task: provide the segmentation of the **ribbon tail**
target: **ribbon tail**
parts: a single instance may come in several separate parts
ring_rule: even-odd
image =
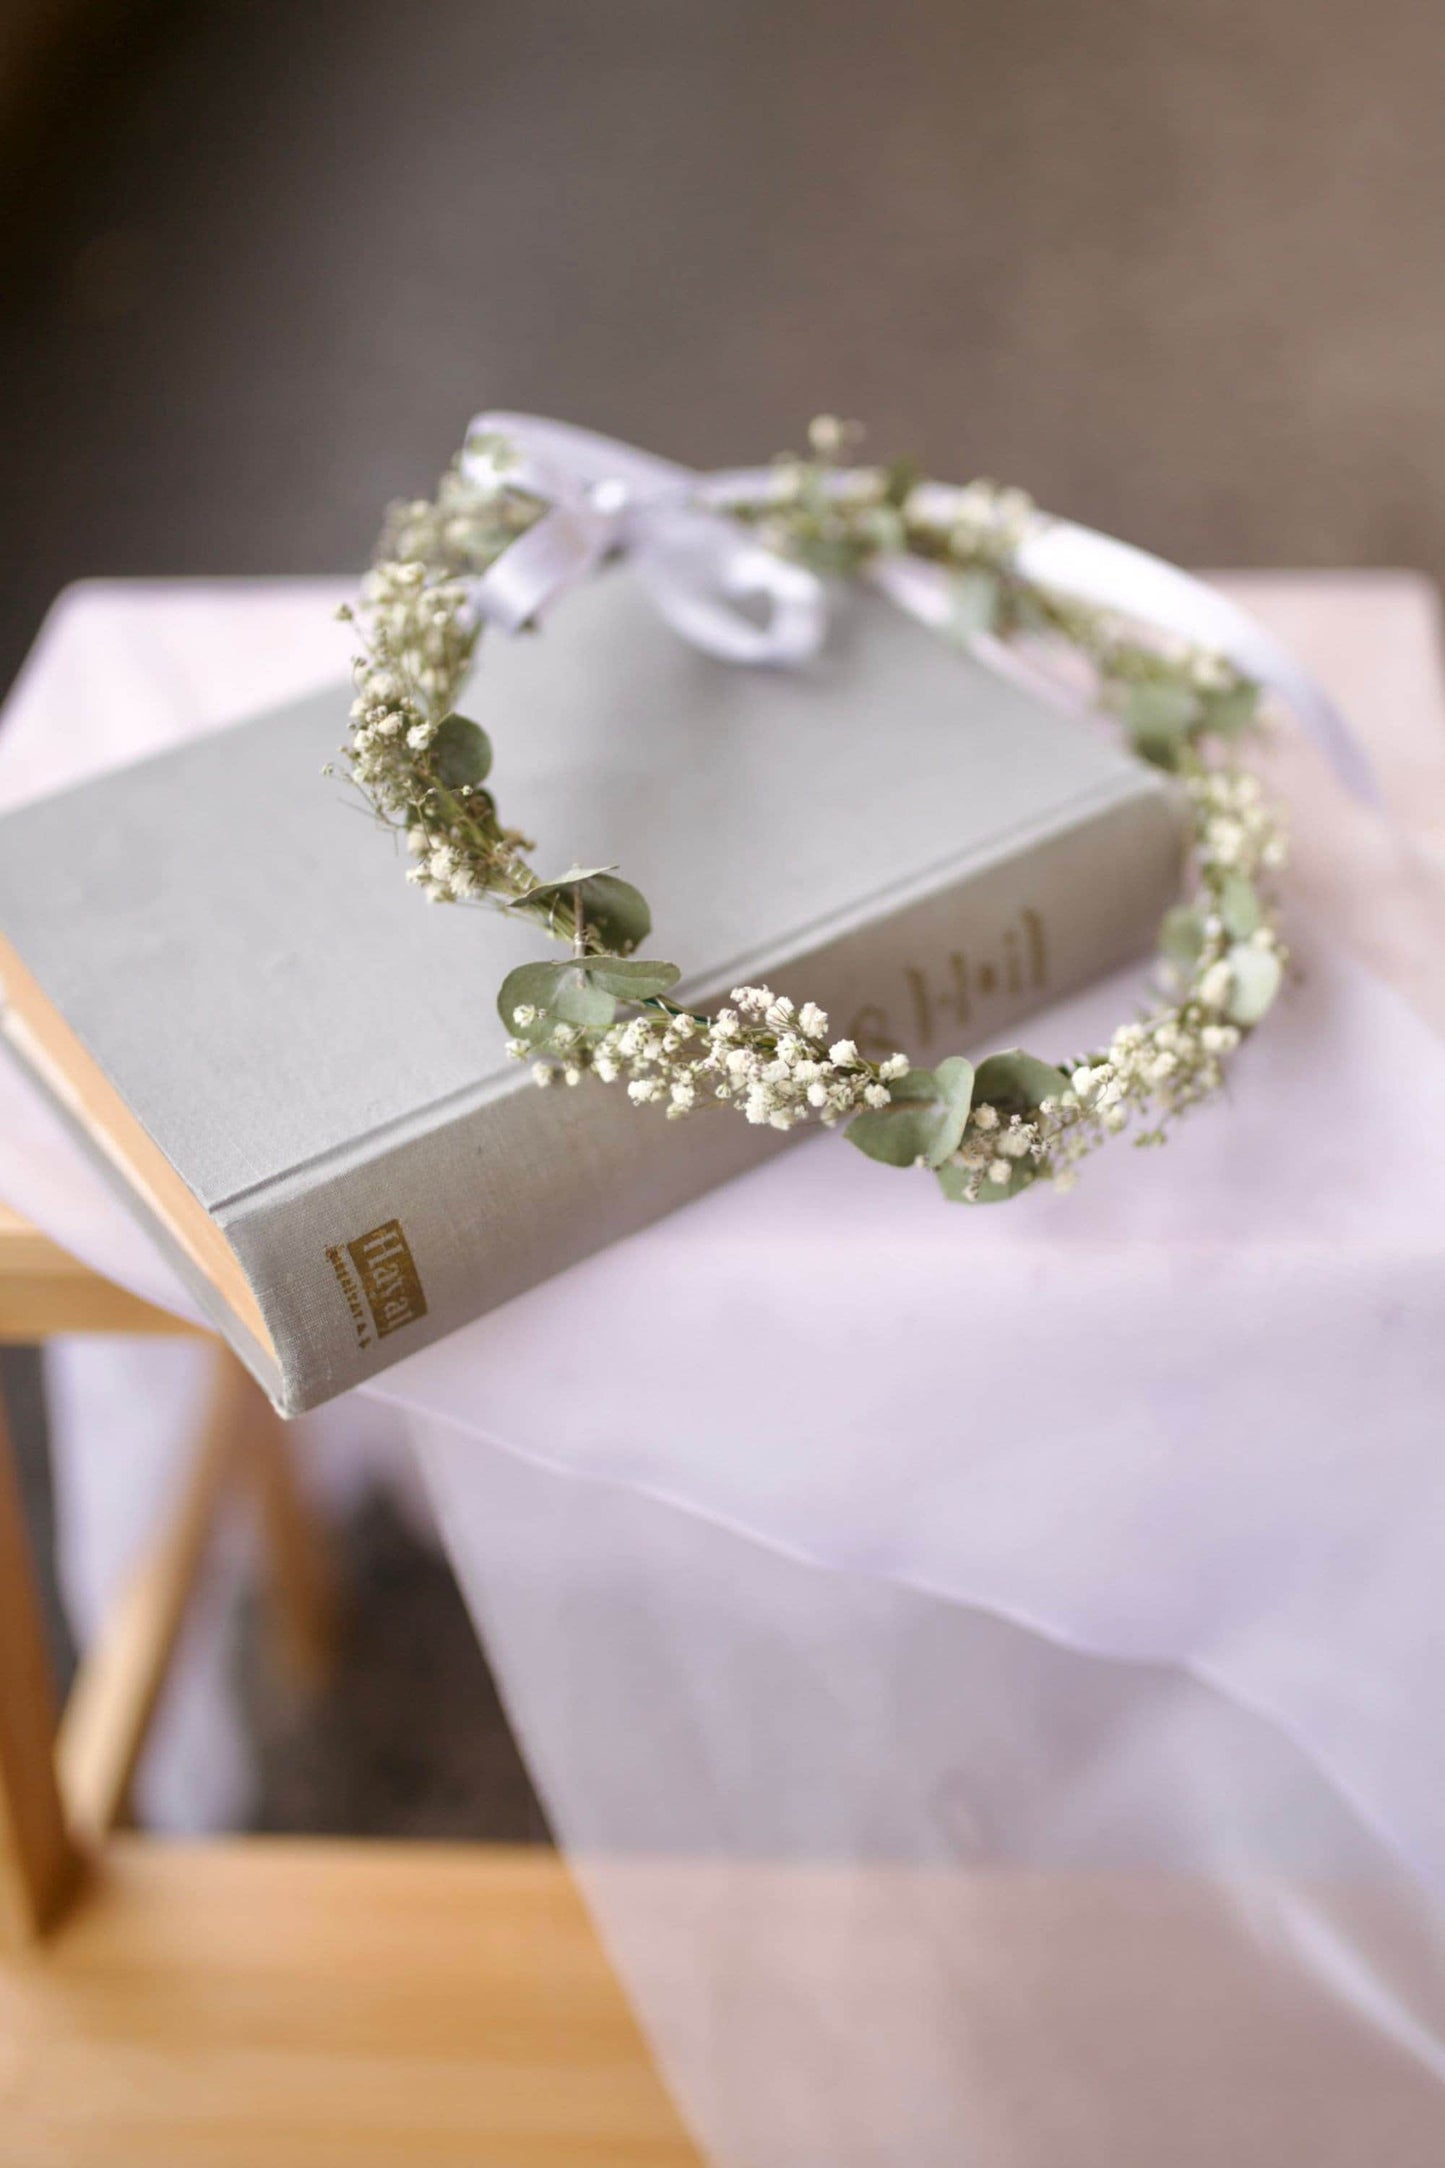
[[[1203,582],[1151,554],[1087,528],[1060,521],[1044,527],[1026,539],[1018,554],[1019,569],[1031,580],[1221,653],[1247,676],[1284,700],[1330,761],[1343,785],[1357,798],[1375,807],[1381,804],[1381,789],[1369,757],[1337,706],[1279,643],[1243,609]]]
[[[513,635],[538,619],[551,602],[593,571],[603,551],[603,542],[595,528],[564,505],[554,505],[467,584],[472,607],[485,619]]]

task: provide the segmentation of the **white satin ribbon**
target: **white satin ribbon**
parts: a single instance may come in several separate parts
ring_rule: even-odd
[[[507,478],[549,508],[470,588],[483,618],[513,632],[536,619],[611,554],[627,554],[667,622],[699,648],[735,662],[796,666],[818,651],[826,632],[829,594],[822,578],[761,546],[747,528],[727,514],[731,505],[768,499],[780,486],[776,469],[737,469],[705,474],[596,432],[537,416],[494,410],[472,421],[462,467],[476,476],[493,464],[478,438],[504,438],[515,457]],[[1339,709],[1271,634],[1222,594],[1160,558],[1070,521],[1042,520],[1023,542],[1015,560],[1028,579],[1220,654],[1289,706],[1352,795],[1377,805],[1381,794],[1368,756]],[[953,582],[944,567],[901,553],[877,559],[868,569],[871,582],[906,614],[935,629],[949,629],[956,615]],[[929,482],[917,492],[921,511],[944,522],[956,513],[962,490]],[[767,605],[761,622],[741,606],[749,600]],[[852,477],[840,472],[835,486],[847,488]]]
[[[593,432],[538,417],[500,412],[480,415],[471,426],[462,469],[475,472],[489,457],[471,448],[477,437],[505,437],[518,461],[506,471],[508,482],[543,500],[550,509],[472,584],[473,600],[484,617],[514,632],[537,617],[614,552],[628,555],[664,617],[692,644],[732,662],[792,665],[806,660],[822,644],[827,622],[827,592],[815,575],[763,548],[735,521],[705,507],[694,470]],[[768,616],[758,623],[739,606],[750,598],[767,604]]]

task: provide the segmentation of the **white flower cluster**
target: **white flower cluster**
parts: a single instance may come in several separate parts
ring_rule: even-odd
[[[1001,1187],[1014,1179],[1026,1161],[1035,1169],[1048,1160],[1052,1172],[1052,1148],[1079,1106],[1074,1093],[1067,1091],[1054,1098],[1046,1098],[1030,1118],[1016,1113],[1005,1117],[987,1101],[973,1106],[954,1162],[968,1177],[963,1194],[968,1201],[975,1201],[985,1183]]]
[[[475,644],[475,630],[469,621],[466,590],[461,581],[448,578],[428,580],[425,565],[411,558],[380,561],[363,581],[362,604],[371,630],[372,652],[356,666],[357,698],[351,713],[362,729],[355,736],[394,736],[398,729],[409,732],[412,751],[425,746],[433,719],[439,720],[466,674]]]
[[[663,1104],[669,1118],[679,1118],[712,1101],[738,1108],[749,1122],[787,1130],[814,1118],[827,1128],[865,1107],[881,1108],[890,1102],[889,1083],[909,1069],[908,1057],[898,1052],[879,1064],[866,1061],[850,1038],[829,1042],[829,1017],[816,1003],[795,1004],[764,985],[734,988],[731,1003],[710,1019],[676,1009],[647,1010],[613,1026],[589,1044],[567,1025],[554,1030],[546,1045],[559,1066],[541,1062],[537,1067],[574,1084],[588,1068],[603,1082],[624,1080],[634,1104]],[[517,1038],[507,1045],[514,1059],[530,1058],[537,1049]],[[515,1012],[522,1029],[534,1021],[530,1013]]]
[[[1124,1129],[1134,1113],[1147,1112],[1160,1121],[1178,1114],[1219,1088],[1223,1080],[1222,1058],[1235,1050],[1243,1039],[1240,1027],[1209,1018],[1199,1003],[1169,1010],[1149,1020],[1123,1025],[1114,1034],[1105,1053],[1075,1067],[1070,1082],[1081,1113],[1068,1127],[1065,1157],[1075,1160],[1097,1142]]]
[[[423,564],[394,558],[377,564],[363,583],[361,609],[369,631],[368,647],[354,665],[355,696],[351,709],[351,732],[345,752],[351,776],[385,818],[406,818],[417,797],[416,755],[425,751],[470,662],[476,635],[467,622],[465,588],[450,578],[429,583]]]
[[[431,902],[452,902],[481,897],[487,893],[486,882],[474,863],[472,854],[461,844],[449,837],[446,830],[418,821],[408,830],[407,847],[417,862],[407,870],[406,879],[420,888]]]
[[[509,485],[517,461],[511,447],[500,438],[480,436],[471,439],[462,457],[442,476],[435,499],[404,500],[390,506],[377,553],[380,560],[401,560],[424,565],[433,573],[465,576],[491,563],[536,517],[539,505]]]
[[[1203,693],[1223,692],[1236,683],[1236,674],[1223,657],[1216,652],[1199,648],[1181,640],[1172,651],[1177,670],[1195,691]]]
[[[1268,804],[1256,776],[1236,767],[1211,768],[1186,780],[1195,820],[1196,849],[1202,869],[1208,872],[1238,872],[1248,877],[1279,870],[1287,861],[1288,849],[1277,810]]]
[[[1258,1014],[1267,1006],[1287,959],[1277,928],[1247,884],[1245,891],[1261,919],[1248,933],[1231,933],[1225,917],[1228,882],[1250,883],[1261,873],[1277,870],[1287,859],[1287,842],[1255,779],[1243,771],[1222,768],[1203,771],[1187,779],[1202,884],[1198,922],[1200,948],[1179,1000],[1144,1020],[1120,1026],[1105,1052],[1074,1067],[1069,1092],[1050,1113],[1050,1129],[1041,1142],[1055,1180],[1069,1182],[1077,1159],[1140,1116],[1148,1122],[1137,1141],[1160,1142],[1164,1124],[1222,1088],[1226,1061],[1243,1042],[1256,1011],[1237,1008],[1242,989],[1254,992]]]
[[[406,877],[432,901],[458,902],[496,893],[503,901],[532,885],[532,876],[517,854],[526,839],[497,827],[488,806],[468,805],[469,791],[441,792],[427,769],[426,756],[462,688],[474,655],[480,625],[471,604],[466,577],[484,569],[536,516],[538,505],[508,488],[505,449],[500,447],[489,473],[484,463],[448,471],[434,501],[419,499],[391,506],[377,562],[363,582],[358,609],[339,613],[363,631],[365,650],[355,661],[350,737],[343,751],[349,775],[384,821],[405,829],[411,864]]]
[[[991,565],[1012,559],[1037,522],[1037,510],[1032,499],[1018,488],[1002,487],[985,480],[976,480],[958,492],[952,511],[948,537],[951,554],[959,561],[980,560]]]

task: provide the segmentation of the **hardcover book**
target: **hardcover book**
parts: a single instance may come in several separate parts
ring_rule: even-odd
[[[0,819],[0,1024],[9,1043],[48,1088],[285,1414],[309,1408],[781,1148],[790,1138],[717,1109],[671,1123],[600,1084],[542,1093],[506,1054],[493,996],[508,968],[544,953],[534,929],[482,907],[428,905],[344,783],[321,772],[343,739],[350,689],[344,686],[36,803]],[[998,1035],[1014,1018],[1146,949],[1177,883],[1181,828],[1167,787],[1101,737],[866,595],[842,605],[823,653],[799,670],[748,669],[696,653],[663,624],[624,568],[574,594],[542,640],[488,641],[471,704],[493,738],[505,817],[537,839],[540,868],[617,862],[651,899],[656,927],[646,951],[684,964],[680,998],[706,1004],[747,979],[823,1004],[840,1036],[930,1062]]]

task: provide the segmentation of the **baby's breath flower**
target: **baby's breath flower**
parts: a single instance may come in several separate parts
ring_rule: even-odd
[[[1219,960],[1210,966],[1200,979],[1197,986],[1197,997],[1205,1007],[1215,1010],[1222,1009],[1230,996],[1233,983],[1233,973],[1227,961]]]

